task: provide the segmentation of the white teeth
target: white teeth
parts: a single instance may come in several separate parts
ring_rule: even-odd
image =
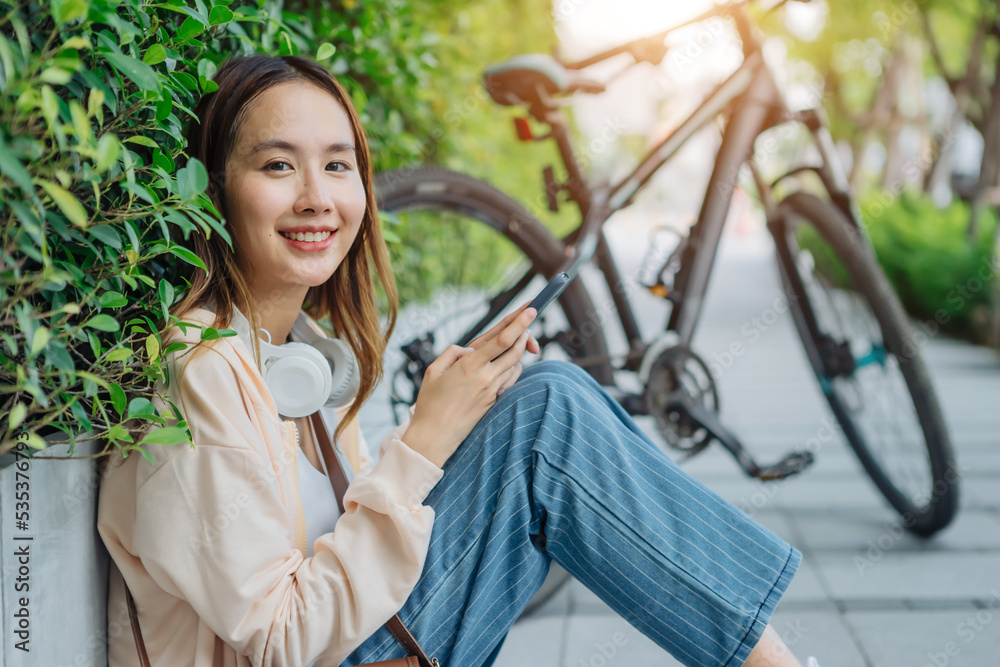
[[[287,238],[294,240],[306,242],[319,242],[328,238],[332,233],[328,231],[314,233],[312,232],[301,233],[303,232],[293,233],[281,232],[281,234]]]

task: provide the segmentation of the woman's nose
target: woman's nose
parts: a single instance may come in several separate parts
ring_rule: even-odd
[[[309,174],[302,179],[297,205],[297,211],[302,212],[325,213],[333,210],[333,200],[331,196],[329,185],[317,175]]]

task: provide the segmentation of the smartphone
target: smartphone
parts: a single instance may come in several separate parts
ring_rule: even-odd
[[[536,319],[547,306],[560,295],[571,280],[567,272],[561,272],[554,277],[530,303],[527,307],[536,309]]]
[[[565,271],[555,275],[551,281],[546,286],[532,301],[528,307],[536,309],[536,319],[548,305],[560,295],[570,281],[569,275]]]

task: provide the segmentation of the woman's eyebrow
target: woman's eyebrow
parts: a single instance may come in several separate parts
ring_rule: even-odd
[[[288,150],[294,152],[298,152],[299,148],[295,145],[283,140],[277,139],[261,141],[252,148],[250,154],[253,155],[263,150],[274,148]],[[355,149],[354,145],[348,142],[334,142],[327,147],[325,152],[349,152],[353,153]]]

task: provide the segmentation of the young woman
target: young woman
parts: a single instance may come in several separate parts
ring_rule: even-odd
[[[240,331],[240,335],[199,343],[199,328],[171,328],[163,336],[193,346],[170,357],[171,380],[163,398],[180,407],[196,446],[148,446],[152,461],[133,455],[108,467],[102,482],[98,528],[114,562],[109,589],[109,660],[111,667],[139,664],[125,606],[124,581],[134,597],[145,645],[153,665],[198,667],[350,665],[402,657],[406,652],[383,625],[396,612],[428,653],[450,667],[492,665],[510,628],[556,561],[646,635],[687,665],[799,665],[767,623],[800,562],[800,553],[678,469],[588,374],[570,363],[543,361],[522,368],[518,359],[539,349],[526,330],[535,313],[524,306],[465,348],[449,346],[428,369],[409,420],[388,435],[373,462],[357,426],[358,411],[382,375],[381,358],[395,322],[396,293],[374,202],[367,142],[350,99],[326,70],[305,58],[258,56],[229,60],[214,77],[219,89],[201,100],[190,133],[189,154],[205,163],[211,175],[210,193],[232,236],[232,251],[218,235],[190,241],[209,269],[192,273],[192,286],[175,314],[188,322]],[[261,340],[284,345],[302,311],[312,326],[325,317],[359,360],[360,383],[354,403],[326,414],[337,421],[333,439],[351,465],[342,516],[336,506],[309,420],[284,417],[259,370]],[[374,296],[375,272],[391,302],[387,331],[380,331]]]

